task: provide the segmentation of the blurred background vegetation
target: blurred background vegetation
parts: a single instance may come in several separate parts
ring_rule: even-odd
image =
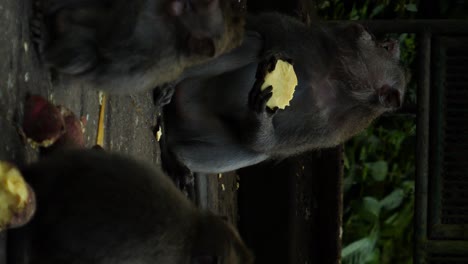
[[[342,255],[344,264],[387,264],[394,263],[403,264],[412,263],[413,243],[413,227],[416,127],[416,83],[414,77],[409,83],[404,105],[401,111],[383,116],[365,131],[345,144],[345,173],[344,196],[343,243]],[[316,9],[320,19],[337,20],[402,19],[422,18],[427,19],[456,18],[468,19],[467,0],[448,1],[442,0],[365,0],[352,1],[347,0],[316,0]],[[414,74],[417,45],[415,36],[411,34],[391,35],[401,41],[401,56],[403,64]]]

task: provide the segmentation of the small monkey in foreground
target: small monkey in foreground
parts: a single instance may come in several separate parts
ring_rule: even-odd
[[[38,44],[40,55],[44,63],[49,67],[97,89],[118,93],[127,93],[148,90],[174,81],[187,68],[216,57],[240,45],[243,34],[245,1],[231,0],[137,0],[133,1],[119,0],[36,0],[37,15],[32,24],[33,38]]]
[[[246,29],[262,35],[251,46],[262,46],[256,57],[226,61],[236,57],[232,54],[215,59],[218,65],[235,65],[236,69],[227,72],[187,79],[177,85],[173,100],[164,111],[165,128],[162,158],[169,174],[180,173],[180,162],[191,171],[209,173],[226,172],[255,164],[271,158],[281,158],[311,150],[336,146],[363,130],[376,118],[384,112],[395,110],[401,106],[405,91],[406,82],[404,70],[399,61],[399,42],[392,40],[380,42],[361,25],[356,23],[332,26],[319,24],[308,27],[294,18],[278,14],[263,14],[247,18]],[[298,85],[289,106],[282,110],[266,108],[266,104],[272,95],[271,89],[259,90],[263,82],[262,77],[274,64],[278,57],[292,60],[298,80]],[[241,47],[233,52],[244,53]]]
[[[210,213],[199,210],[180,193],[169,179],[158,170],[129,158],[107,153],[102,150],[82,150],[54,154],[22,170],[24,177],[35,191],[37,204],[36,214],[31,222],[19,231],[28,234],[30,241],[29,263],[34,264],[82,264],[86,263],[101,264],[137,263],[144,264],[162,263],[167,264],[253,264],[252,256],[233,227],[220,218]]]

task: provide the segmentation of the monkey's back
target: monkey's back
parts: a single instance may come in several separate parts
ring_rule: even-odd
[[[156,260],[166,263],[179,263],[183,257],[189,255],[182,241],[191,236],[190,232],[195,218],[195,211],[188,201],[178,192],[169,179],[157,170],[143,165],[133,160],[95,150],[91,150],[55,155],[27,168],[24,172],[26,178],[36,192],[37,200],[37,212],[29,228],[32,248],[31,263],[126,263],[131,260],[140,263],[152,263]]]

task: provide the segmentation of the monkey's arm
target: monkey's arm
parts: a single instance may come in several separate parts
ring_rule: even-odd
[[[178,83],[179,83],[186,79],[200,77],[215,76],[241,68],[260,59],[263,48],[263,38],[256,32],[250,31],[245,34],[242,45],[230,52],[208,62],[188,68],[178,77],[176,81],[170,82],[157,87],[153,91],[154,104],[161,107],[170,103],[174,90]]]
[[[178,78],[179,82],[184,79],[196,77],[214,76],[237,69],[259,60],[263,49],[263,39],[261,35],[253,31],[246,31],[243,42],[240,47],[237,48],[232,51],[206,63],[189,68],[184,71],[182,75]]]
[[[190,68],[185,71],[179,79],[180,80],[192,77],[211,76],[219,75],[242,67],[254,62],[258,62],[267,57],[275,54],[281,50],[289,50],[292,43],[300,43],[302,35],[308,35],[308,28],[298,20],[288,16],[282,15],[278,13],[266,13],[247,17],[246,31],[243,42],[240,47],[207,63]],[[297,33],[291,35],[291,31]]]

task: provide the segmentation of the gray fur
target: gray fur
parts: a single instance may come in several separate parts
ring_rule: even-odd
[[[376,117],[399,106],[402,102],[406,83],[403,69],[400,65],[397,50],[389,51],[382,47],[361,25],[353,23],[331,27],[326,25],[318,24],[308,27],[293,18],[277,14],[264,14],[250,17],[247,22],[247,30],[258,33],[262,37],[263,49],[257,56],[234,70],[220,74],[185,80],[177,86],[173,101],[165,111],[167,148],[171,150],[180,161],[193,171],[215,173],[232,170],[257,163],[272,157],[285,157],[309,150],[336,146],[367,127]],[[255,112],[248,99],[254,85],[257,66],[261,61],[278,54],[284,57],[292,59],[299,83],[289,107],[272,114],[265,109],[262,113]]]

